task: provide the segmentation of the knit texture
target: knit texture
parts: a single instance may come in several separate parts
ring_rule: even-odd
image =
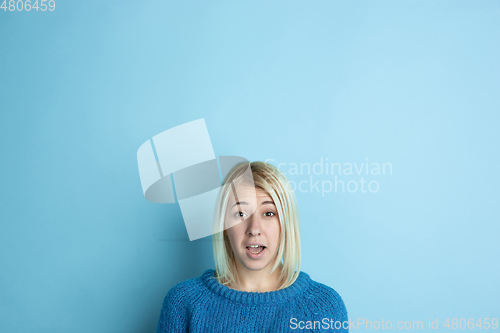
[[[210,269],[204,272],[202,276],[179,283],[170,290],[164,300],[157,328],[157,333],[188,332],[304,332],[348,332],[347,313],[344,303],[338,293],[333,289],[325,285],[312,280],[307,273],[301,272],[293,285],[281,290],[261,293],[237,291],[219,283],[214,276],[215,271]]]

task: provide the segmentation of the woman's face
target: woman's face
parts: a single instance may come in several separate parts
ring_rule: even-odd
[[[226,216],[226,225],[234,225],[225,231],[230,241],[233,252],[238,262],[246,268],[252,270],[261,270],[266,268],[270,270],[273,266],[268,264],[274,262],[278,251],[280,236],[280,225],[279,220],[274,202],[268,194],[260,189],[244,185],[240,185],[237,190],[238,196],[237,203],[234,198],[229,200]]]

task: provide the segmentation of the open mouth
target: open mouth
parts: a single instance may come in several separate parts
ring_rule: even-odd
[[[253,254],[259,254],[267,247],[263,246],[252,245],[247,247],[248,251]]]

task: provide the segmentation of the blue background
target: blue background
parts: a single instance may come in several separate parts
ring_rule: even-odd
[[[496,1],[192,1],[56,1],[55,12],[0,12],[0,136],[1,140],[0,323],[1,332],[154,332],[164,296],[174,284],[214,267],[210,238],[189,242],[178,205],[149,203],[143,196],[136,161],[137,148],[145,141],[164,130],[204,117],[216,155],[239,155],[251,160],[273,159],[287,173],[290,163],[318,163],[322,159],[342,163],[392,163],[392,174],[364,177],[379,182],[377,193],[297,191],[300,210],[304,269],[313,279],[335,288],[345,300],[350,319],[405,321],[438,319],[441,332],[445,318],[500,318],[499,216],[500,2]],[[332,175],[290,175],[292,181],[333,181]],[[359,180],[359,175],[340,175],[344,181]]]

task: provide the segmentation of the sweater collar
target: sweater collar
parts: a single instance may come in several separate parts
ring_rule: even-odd
[[[215,270],[209,269],[202,274],[202,280],[209,289],[216,294],[222,297],[237,302],[252,305],[252,304],[275,303],[280,303],[301,293],[308,288],[311,283],[309,275],[301,271],[295,282],[289,287],[279,290],[268,292],[248,292],[235,290],[219,283],[215,277]]]

